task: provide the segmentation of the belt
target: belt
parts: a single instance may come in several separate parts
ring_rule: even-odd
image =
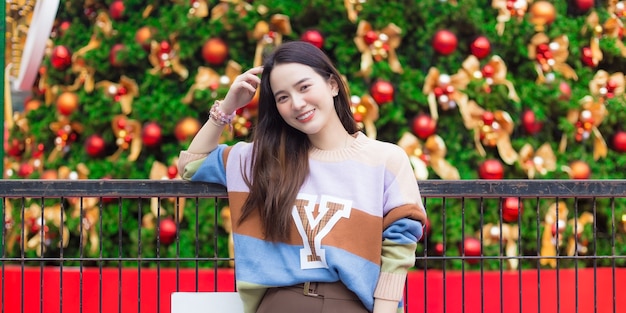
[[[335,282],[306,282],[304,283],[286,287],[283,287],[303,294],[304,296],[336,299],[355,300],[360,301],[359,298],[340,281]]]

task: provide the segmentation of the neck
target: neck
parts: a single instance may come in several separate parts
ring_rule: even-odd
[[[337,133],[338,132],[333,133],[323,134],[310,135],[309,139],[314,147],[321,150],[339,150],[347,148],[351,144],[354,139],[354,137],[342,128],[341,132]]]

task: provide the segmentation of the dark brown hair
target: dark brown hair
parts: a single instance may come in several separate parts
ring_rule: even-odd
[[[258,108],[258,121],[253,134],[254,145],[252,155],[251,172],[251,177],[243,177],[251,191],[242,208],[242,215],[239,224],[254,212],[258,211],[266,239],[276,241],[289,239],[291,223],[291,211],[299,190],[309,173],[309,163],[308,158],[311,144],[306,134],[288,125],[279,114],[270,84],[270,74],[276,64],[297,63],[310,67],[322,77],[335,79],[338,85],[338,96],[334,97],[334,107],[343,126],[351,135],[359,130],[351,112],[348,88],[329,58],[323,51],[309,43],[298,41],[282,43],[265,61],[261,81]]]

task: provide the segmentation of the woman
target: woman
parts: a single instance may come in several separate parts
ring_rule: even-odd
[[[209,119],[179,158],[180,171],[185,179],[222,184],[227,187],[233,227],[237,284],[246,312],[402,312],[402,299],[407,270],[414,265],[416,244],[421,237],[426,215],[407,155],[398,146],[371,139],[359,130],[353,118],[347,87],[329,59],[321,50],[305,42],[294,41],[281,44],[269,57],[263,66],[250,69],[234,80],[224,100],[216,102],[211,109]],[[257,123],[251,143],[241,142],[231,146],[218,143],[221,132],[232,120],[235,111],[251,101],[258,87],[260,88]]]

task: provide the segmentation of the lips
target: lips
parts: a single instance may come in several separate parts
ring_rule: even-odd
[[[296,117],[297,120],[303,122],[305,122],[310,120],[313,118],[315,109],[308,111]]]

